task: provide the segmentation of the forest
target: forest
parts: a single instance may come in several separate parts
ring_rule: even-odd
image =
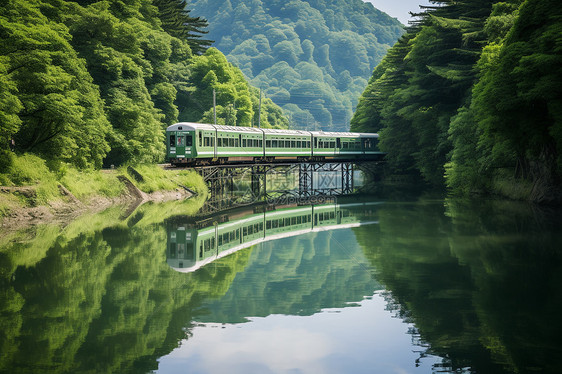
[[[556,0],[510,0],[506,1],[478,0],[443,1],[439,0],[419,15],[376,68],[361,98],[351,123],[352,131],[380,132],[382,150],[388,152],[388,177],[422,181],[434,187],[447,187],[459,193],[495,194],[544,203],[561,202],[562,147],[562,10]]]
[[[374,68],[404,31],[400,22],[361,0],[336,1],[332,0],[215,0],[191,0],[192,13],[209,20],[208,37],[216,41],[216,47],[226,55],[228,60],[238,67],[255,87],[259,87],[277,104],[281,106],[290,118],[292,128],[348,131],[351,116]]]
[[[184,0],[121,0],[117,1],[7,0],[0,3],[0,177],[13,163],[14,154],[31,153],[45,159],[50,169],[56,171],[66,164],[81,169],[132,163],[152,163],[164,161],[164,128],[178,121],[211,121],[213,89],[217,96],[217,122],[249,126],[258,122],[259,90],[250,86],[239,69],[235,68],[219,50],[209,47],[213,41],[206,38],[208,22],[203,18],[191,16]],[[278,106],[268,99],[263,99],[261,109],[261,123],[263,127],[287,128],[289,122]]]

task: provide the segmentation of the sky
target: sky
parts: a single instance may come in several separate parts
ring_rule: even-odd
[[[407,23],[410,18],[409,11],[416,12],[420,10],[418,5],[430,5],[429,0],[364,0],[365,2],[369,2],[373,4],[376,8],[388,14],[392,17],[396,18],[405,25],[407,25]]]

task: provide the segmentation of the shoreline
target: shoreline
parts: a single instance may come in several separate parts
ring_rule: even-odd
[[[91,213],[97,213],[114,206],[121,205],[126,207],[127,212],[131,213],[140,206],[148,202],[153,202],[158,203],[177,200],[185,200],[190,198],[196,194],[180,187],[172,191],[158,191],[150,193],[142,192],[127,179],[127,188],[124,194],[112,198],[101,196],[97,196],[90,198],[85,202],[80,201],[72,195],[64,201],[60,200],[51,202],[47,205],[42,205],[35,207],[23,207],[17,208],[9,212],[7,216],[0,218],[0,233],[22,229],[42,224],[67,224],[83,215]]]
[[[151,192],[144,192],[133,182],[131,177],[123,174],[115,175],[115,181],[120,183],[124,186],[118,195],[112,197],[106,196],[99,192],[80,200],[70,191],[60,183],[57,184],[59,195],[45,203],[36,205],[32,203],[27,205],[21,202],[21,198],[33,201],[37,196],[37,186],[22,186],[12,187],[0,186],[0,197],[4,196],[7,200],[11,199],[13,202],[4,216],[0,216],[0,234],[11,232],[43,224],[60,224],[64,226],[83,215],[101,212],[113,206],[123,206],[127,217],[140,206],[149,202],[159,203],[185,200],[198,195],[198,191],[194,191],[184,186],[178,182],[174,183],[173,189],[162,189]],[[109,173],[105,169],[99,173]]]

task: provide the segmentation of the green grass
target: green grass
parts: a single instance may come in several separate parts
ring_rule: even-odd
[[[59,184],[69,190],[75,197],[84,202],[96,197],[103,197],[110,198],[119,196],[127,190],[124,185],[117,177],[124,174],[141,190],[147,193],[158,191],[172,191],[184,186],[194,191],[204,199],[206,198],[208,191],[206,184],[194,170],[180,169],[165,170],[157,165],[141,165],[133,167],[135,171],[132,176],[125,166],[116,170],[80,170],[64,165],[58,171],[51,171],[43,159],[33,155],[25,154],[20,156],[12,156],[12,162],[7,171],[0,174],[0,185],[11,187],[27,187],[35,192],[35,196],[26,197],[18,193],[0,193],[0,217],[5,217],[11,211],[21,207],[30,207],[48,204],[65,199],[59,191]]]
[[[132,168],[142,176],[142,181],[138,180],[137,176],[130,173],[125,166],[119,170],[124,174],[142,191],[148,193],[159,191],[167,191],[176,189],[180,186],[184,186],[200,194],[206,194],[208,190],[206,185],[202,178],[194,171],[189,169],[171,169],[165,170],[157,165],[138,165]]]
[[[97,196],[112,197],[116,197],[123,193],[125,188],[122,182],[118,180],[116,172],[94,171],[96,170],[84,171],[79,171],[75,169],[68,169],[60,179],[61,184],[67,188],[75,196],[82,201],[91,197]]]

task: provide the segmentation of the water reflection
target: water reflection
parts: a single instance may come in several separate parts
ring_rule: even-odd
[[[267,348],[270,336],[276,339],[271,352],[295,359],[283,367],[338,372],[389,372],[386,362],[398,363],[405,372],[452,372],[497,373],[558,372],[562,352],[560,312],[562,308],[562,220],[559,210],[543,211],[524,204],[506,202],[421,199],[411,202],[348,204],[341,201],[331,204],[280,207],[272,211],[240,211],[203,218],[195,218],[202,201],[142,206],[125,219],[117,208],[63,226],[40,226],[0,237],[0,373],[145,373],[158,370],[164,373],[196,371],[193,362],[173,367],[173,359],[188,353],[201,361],[225,364],[231,372],[258,367],[274,368],[279,356],[261,356],[260,344]],[[241,346],[251,351],[238,355]]]
[[[261,243],[314,232],[344,229],[377,223],[375,207],[380,204],[374,201],[366,203],[330,204],[282,207],[272,210],[264,210],[264,206],[259,207],[263,212],[259,213],[255,210],[236,211],[198,221],[188,217],[178,217],[168,222],[167,262],[175,270],[187,273],[192,272],[213,261],[245,248]]]

